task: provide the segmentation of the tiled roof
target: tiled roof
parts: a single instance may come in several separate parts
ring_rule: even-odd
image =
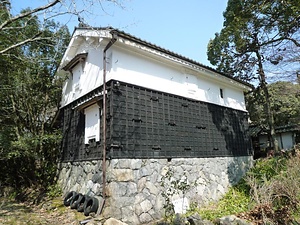
[[[249,127],[249,132],[250,136],[254,137],[262,133],[268,133],[270,129],[264,126],[253,125]],[[275,133],[280,134],[278,133],[282,133],[294,131],[300,131],[300,125],[294,124],[290,125],[288,125],[275,127]]]
[[[291,125],[280,126],[275,128],[275,132],[277,133],[281,133],[295,131],[300,131],[300,125],[295,124],[291,124]]]
[[[265,131],[265,128],[261,126],[260,126],[253,125],[249,127],[249,135],[252,137],[258,136],[261,132]]]

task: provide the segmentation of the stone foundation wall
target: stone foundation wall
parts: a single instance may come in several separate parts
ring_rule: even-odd
[[[252,165],[252,156],[245,156],[243,157],[195,158],[166,160],[168,159],[115,159],[107,161],[107,178],[106,201],[102,213],[104,217],[113,217],[129,224],[139,224],[148,223],[164,216],[164,208],[167,198],[178,206],[177,202],[181,202],[195,203],[201,206],[211,201],[215,201],[225,194],[230,186],[237,183],[244,174]],[[59,182],[64,192],[75,191],[93,196],[99,196],[102,192],[102,161],[91,161],[89,162],[74,162],[62,163],[60,167]]]

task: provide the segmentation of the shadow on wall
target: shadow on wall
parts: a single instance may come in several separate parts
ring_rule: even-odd
[[[232,156],[231,160],[228,165],[227,170],[229,181],[231,185],[235,185],[238,182],[251,166],[251,161],[253,154],[251,147],[251,142],[249,132],[248,120],[248,116],[247,112],[239,111],[228,108],[218,108],[214,105],[208,105],[208,109],[211,114],[213,123],[215,127],[215,141],[219,142],[219,148],[226,148],[224,149],[228,154],[226,155]]]
[[[231,162],[228,164],[227,171],[230,185],[235,185],[244,177],[247,172],[253,165],[253,158],[247,157],[242,157],[242,159],[239,157],[234,157]]]

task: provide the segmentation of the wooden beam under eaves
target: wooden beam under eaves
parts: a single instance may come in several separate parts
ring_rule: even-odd
[[[73,68],[79,63],[85,61],[86,57],[87,57],[88,53],[82,53],[78,54],[68,63],[62,68],[63,70],[68,71],[72,70],[72,68]]]

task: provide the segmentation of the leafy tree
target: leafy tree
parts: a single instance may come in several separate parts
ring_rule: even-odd
[[[65,78],[55,73],[70,37],[66,24],[61,24],[57,22],[61,15],[67,23],[73,15],[83,24],[85,15],[92,15],[94,9],[104,9],[104,3],[110,3],[122,7],[121,0],[84,0],[80,1],[72,0],[40,0],[40,6],[33,8],[28,8],[16,14],[10,0],[0,0],[0,105],[0,165],[1,169],[0,176],[0,188],[4,185],[14,186],[17,190],[24,186],[35,184],[46,186],[52,181],[56,171],[57,159],[59,154],[60,132],[52,126],[51,122],[59,105],[62,83]]]
[[[277,128],[277,126],[282,126],[290,124],[300,124],[300,84],[296,84],[291,82],[283,81],[279,81],[268,85],[270,96],[270,101],[271,109],[273,113],[274,117],[274,124]],[[261,94],[261,92],[256,92],[255,94],[251,93],[252,94],[246,96],[250,118],[253,123],[259,125],[263,125],[268,126],[267,121],[267,117],[265,113],[264,114],[265,98]]]
[[[299,71],[299,56],[295,53],[299,52],[300,42],[300,22],[300,1],[288,0],[276,0],[272,1],[256,0],[229,0],[227,7],[224,13],[224,22],[223,27],[220,33],[216,33],[214,38],[209,43],[207,52],[209,61],[214,65],[222,72],[230,74],[246,81],[253,81],[258,82],[258,86],[257,91],[261,91],[260,95],[265,99],[265,105],[264,109],[267,116],[267,122],[270,128],[272,142],[276,152],[278,149],[278,144],[275,137],[274,118],[270,102],[270,95],[267,84],[267,80],[274,77],[274,76],[280,68],[290,68],[289,74],[293,74],[295,79],[296,71]]]
[[[70,38],[68,28],[50,20],[46,22],[41,23],[37,16],[30,15],[22,18],[11,23],[10,27],[15,29],[8,29],[0,31],[0,45],[2,49],[9,49],[0,55],[1,66],[0,69],[0,100],[1,106],[0,111],[1,115],[0,124],[0,148],[1,184],[6,185],[13,186],[18,189],[22,186],[29,186],[33,184],[39,184],[46,186],[52,181],[56,171],[56,165],[59,152],[60,136],[60,132],[51,126],[51,123],[59,105],[62,82],[64,78],[55,76],[55,72]],[[8,17],[10,17],[8,7],[0,8],[0,25]],[[27,42],[17,46],[15,43],[22,43],[21,39],[26,40],[36,35],[37,33],[40,38],[37,40]],[[25,10],[20,13],[25,15],[28,10]]]

